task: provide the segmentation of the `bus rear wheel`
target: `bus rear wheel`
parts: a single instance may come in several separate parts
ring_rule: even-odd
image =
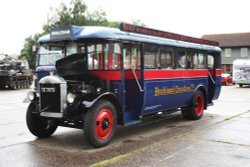
[[[113,104],[108,101],[104,100],[100,100],[102,101],[97,102],[86,114],[84,118],[84,129],[85,137],[88,143],[97,148],[102,147],[106,145],[110,142],[113,137],[115,133],[116,122],[117,118],[115,108]]]
[[[205,101],[204,94],[201,90],[198,90],[195,94],[193,98],[192,102],[190,106],[182,110],[182,114],[184,119],[193,120],[197,120],[201,118],[203,114],[205,105]]]

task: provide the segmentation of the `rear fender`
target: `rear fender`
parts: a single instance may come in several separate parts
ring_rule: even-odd
[[[206,87],[200,84],[198,85],[197,85],[193,92],[193,98],[194,98],[197,91],[200,90],[204,93],[204,99],[205,97],[204,101],[205,99],[205,104],[204,109],[207,109],[207,101],[208,97],[206,96],[208,96],[207,89],[205,88]]]

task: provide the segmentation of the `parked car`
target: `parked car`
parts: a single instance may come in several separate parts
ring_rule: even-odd
[[[223,73],[222,74],[222,85],[229,85],[233,84],[233,82],[231,74]]]

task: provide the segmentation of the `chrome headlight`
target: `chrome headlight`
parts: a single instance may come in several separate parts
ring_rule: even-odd
[[[27,95],[27,97],[30,101],[34,101],[37,97],[35,92],[33,91],[29,91]]]
[[[75,101],[76,95],[72,93],[68,93],[67,96],[67,102],[71,104],[72,103]]]

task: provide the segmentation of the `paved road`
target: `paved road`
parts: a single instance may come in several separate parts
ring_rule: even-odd
[[[38,139],[30,134],[25,124],[25,111],[28,104],[22,102],[25,97],[28,90],[0,90],[0,166],[18,166],[27,167],[34,166],[38,167],[51,166],[99,166],[103,165],[112,166],[211,166],[250,166],[250,114],[248,111],[250,108],[250,87],[240,88],[237,86],[225,86],[222,90],[222,94],[215,104],[206,111],[202,119],[197,121],[189,121],[183,120],[179,112],[166,116],[158,116],[152,124],[151,119],[146,119],[142,125],[124,128],[119,127],[116,135],[111,144],[103,148],[97,149],[91,148],[85,141],[82,130],[78,130],[65,128],[60,128],[52,137],[45,139]]]

